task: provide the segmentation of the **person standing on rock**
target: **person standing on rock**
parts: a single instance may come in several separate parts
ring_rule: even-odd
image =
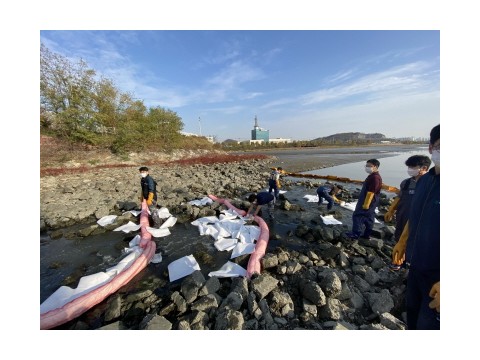
[[[375,216],[375,210],[378,205],[380,198],[380,193],[382,186],[382,179],[378,171],[380,163],[377,159],[371,159],[366,162],[365,171],[369,174],[363,184],[357,204],[352,216],[353,225],[352,227],[352,231],[345,234],[348,237],[352,239],[357,239],[360,237],[365,239],[369,239],[374,226]],[[365,227],[363,234],[360,233],[363,226]]]
[[[249,217],[249,215],[257,216],[263,204],[264,205],[268,205],[268,211],[270,219],[274,221],[274,209],[275,199],[274,195],[270,193],[265,191],[266,192],[260,192],[257,194],[251,194],[248,198],[248,200],[251,204],[245,216],[245,217]],[[251,213],[255,206],[255,211],[251,215]]]
[[[424,175],[428,170],[431,164],[431,160],[428,156],[422,155],[414,155],[405,160],[405,165],[408,167],[407,172],[410,177],[402,181],[400,185],[400,191],[397,197],[395,197],[387,212],[385,214],[383,219],[387,222],[391,222],[395,213],[396,217],[396,227],[394,237],[395,243],[398,241],[409,216],[410,207],[415,191],[416,185],[420,177]],[[392,267],[393,270],[397,270],[401,267],[393,264]]]
[[[344,188],[343,187],[342,185],[332,184],[327,182],[323,185],[317,188],[317,194],[319,199],[318,202],[319,207],[322,203],[324,198],[328,203],[327,208],[327,210],[331,210],[335,202],[341,205],[342,201],[337,198],[336,195],[340,194]]]
[[[145,198],[148,207],[155,227],[159,228],[161,224],[161,220],[157,213],[157,200],[156,181],[149,175],[149,171],[148,167],[143,166],[139,168],[139,172],[141,177],[141,191],[140,202],[142,203]]]
[[[394,264],[400,265],[405,261],[409,269],[407,281],[406,301],[407,321],[407,328],[413,330],[440,330],[440,324],[440,125],[436,125],[430,133],[429,151],[431,155],[431,159],[435,166],[418,180],[410,209],[408,220],[400,237],[392,252],[392,260]]]
[[[279,194],[279,190],[281,186],[280,181],[280,175],[283,174],[283,170],[281,166],[277,168],[273,168],[269,178],[268,184],[269,186],[269,191],[267,192],[271,193],[274,192],[275,199],[278,200]]]

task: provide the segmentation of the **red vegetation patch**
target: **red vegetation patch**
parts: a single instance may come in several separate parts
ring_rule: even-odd
[[[186,166],[198,164],[205,164],[207,165],[219,163],[228,163],[262,159],[268,159],[267,155],[256,154],[242,155],[234,155],[232,154],[218,155],[213,154],[209,155],[164,162],[154,162],[154,161],[145,163],[145,165],[157,165],[170,166],[177,165]],[[89,166],[83,166],[75,168],[45,168],[40,170],[40,176],[56,176],[66,174],[84,173],[100,169],[123,168],[135,167],[138,165],[124,164],[105,164],[107,165]]]
[[[173,161],[167,163],[167,165],[185,165],[204,164],[227,163],[243,161],[250,160],[265,159],[269,157],[265,155],[254,154],[248,155],[236,155],[226,154],[224,155],[209,155],[191,158],[182,159]]]

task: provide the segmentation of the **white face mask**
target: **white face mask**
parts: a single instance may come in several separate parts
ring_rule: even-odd
[[[408,167],[407,171],[409,176],[414,177],[419,175],[420,170],[415,168]]]
[[[147,176],[147,173],[140,173],[140,175],[143,179],[144,178]]]
[[[365,171],[369,174],[371,174],[373,171],[373,169],[374,168],[370,167],[365,166]]]
[[[440,166],[440,151],[436,150],[432,150],[432,154],[431,159],[432,161],[436,166]]]

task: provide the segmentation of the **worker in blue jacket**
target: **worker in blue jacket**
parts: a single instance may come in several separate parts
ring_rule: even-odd
[[[149,175],[149,171],[148,167],[143,166],[139,168],[139,172],[141,177],[141,190],[140,203],[145,199],[150,212],[150,215],[153,221],[155,227],[159,228],[161,225],[161,220],[158,216],[157,209],[157,200],[156,181]]]
[[[414,197],[413,197],[408,221],[399,240],[392,251],[392,260],[394,264],[400,265],[405,261],[409,269],[407,283],[406,304],[408,329],[420,329],[433,330],[440,329],[440,124],[431,129],[429,148],[431,159],[435,166],[418,180]]]
[[[378,171],[380,163],[377,159],[371,159],[366,162],[365,171],[369,174],[363,184],[352,218],[353,224],[351,232],[347,232],[346,236],[352,239],[357,239],[360,237],[368,239],[370,236],[373,229],[375,218],[375,210],[378,205],[380,198],[380,193],[382,186],[382,179]],[[362,235],[362,227],[365,228]]]
[[[402,181],[400,185],[400,191],[397,197],[395,197],[384,217],[385,222],[389,222],[392,221],[394,214],[396,219],[395,225],[394,242],[398,242],[404,227],[408,220],[412,200],[414,196],[416,188],[416,185],[420,177],[426,174],[431,164],[431,160],[430,157],[423,155],[413,155],[406,160],[405,165],[407,165],[407,172],[410,177]],[[400,266],[392,264],[391,269],[394,270],[399,270]]]
[[[282,168],[283,167],[280,167],[276,168],[272,168],[272,172],[270,174],[268,182],[269,187],[269,191],[267,192],[271,193],[274,192],[275,199],[278,200],[279,196],[279,190],[281,186],[280,181],[280,176],[285,173]]]
[[[317,204],[320,206],[325,198],[328,203],[327,210],[331,210],[335,202],[336,203],[340,204],[343,202],[337,198],[336,195],[339,195],[344,189],[342,185],[332,184],[327,182],[323,185],[319,186],[316,191],[319,199]]]
[[[251,194],[248,198],[248,200],[251,204],[245,216],[246,217],[253,216],[257,216],[259,212],[263,205],[268,205],[268,210],[269,216],[271,220],[274,220],[274,212],[275,196],[267,191]],[[254,208],[255,208],[255,212],[251,213]]]

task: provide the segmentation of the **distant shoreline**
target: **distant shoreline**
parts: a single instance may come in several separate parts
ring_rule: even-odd
[[[277,158],[271,166],[280,166],[285,170],[289,172],[303,172],[341,165],[365,160],[377,157],[386,157],[386,153],[404,152],[413,150],[428,145],[418,144],[405,145],[393,144],[381,144],[376,145],[349,147],[344,146],[328,147],[302,148],[292,148],[272,149],[250,150],[236,153],[240,154],[242,153],[257,154],[271,156]]]

